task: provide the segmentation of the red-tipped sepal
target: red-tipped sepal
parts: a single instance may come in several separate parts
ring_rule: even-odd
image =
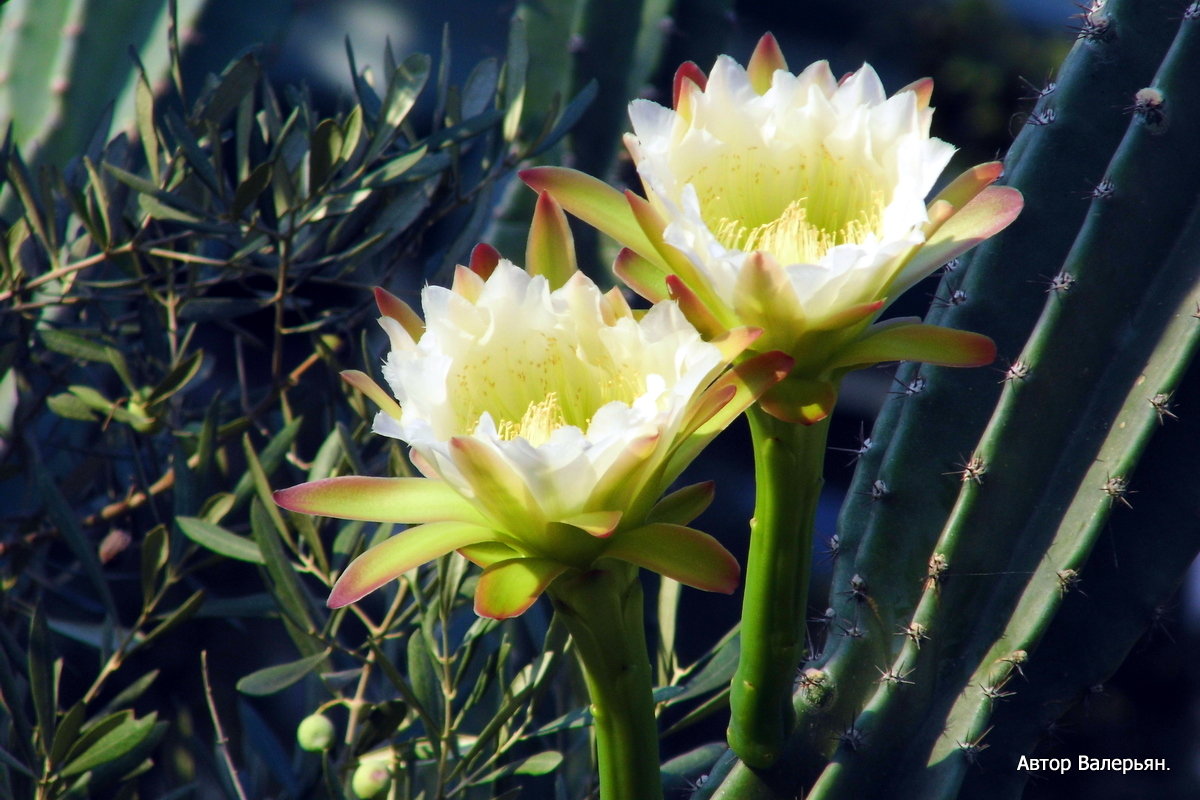
[[[994,362],[996,355],[996,346],[989,337],[976,333],[915,322],[904,319],[897,319],[878,324],[869,329],[867,335],[839,351],[829,366],[836,370],[861,368],[882,362],[903,360],[922,362],[944,366],[967,367],[983,366]]]
[[[619,559],[653,571],[698,589],[729,594],[735,591],[740,581],[740,567],[734,557],[713,536],[685,526],[666,523],[652,523],[642,527],[621,533],[605,551],[605,557]]]
[[[393,536],[362,554],[352,562],[337,580],[327,601],[329,608],[339,608],[352,603],[416,567],[460,548],[495,538],[494,532],[489,528],[457,522],[435,522],[411,528]]]

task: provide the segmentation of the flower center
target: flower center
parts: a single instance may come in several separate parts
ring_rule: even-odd
[[[551,392],[540,402],[531,402],[519,420],[504,419],[497,422],[497,433],[502,440],[511,440],[522,437],[536,446],[549,440],[555,430],[568,424],[556,392]]]
[[[763,155],[756,147],[742,153],[725,153],[718,164],[703,165],[691,178],[701,204],[702,217],[719,242],[726,248],[770,253],[783,264],[800,263],[816,264],[831,248],[847,243],[864,242],[880,232],[887,194],[875,170],[822,148],[819,152],[792,152],[779,159],[757,158]]]
[[[783,264],[804,263],[817,263],[823,255],[835,246],[849,242],[861,242],[876,231],[878,223],[878,211],[869,218],[848,219],[840,228],[830,229],[820,227],[809,222],[805,197],[791,202],[779,217],[756,227],[748,227],[739,219],[722,218],[716,224],[714,234],[724,247],[750,252],[759,251],[770,253]]]
[[[528,335],[518,343],[463,365],[449,384],[458,388],[455,394],[457,430],[462,433],[472,432],[482,412],[488,411],[495,422],[498,435],[503,440],[524,439],[534,446],[546,443],[558,428],[572,425],[586,432],[595,412],[606,403],[618,401],[631,405],[645,390],[645,376],[633,365],[618,363],[604,352],[588,353],[589,348],[577,342],[578,348],[555,338]],[[537,344],[548,345],[536,355],[529,350]]]

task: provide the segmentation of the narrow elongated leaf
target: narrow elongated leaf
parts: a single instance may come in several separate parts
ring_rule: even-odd
[[[38,336],[46,347],[52,351],[80,360],[105,363],[109,362],[107,350],[104,344],[68,331],[47,328],[38,331]]]
[[[57,717],[57,680],[49,640],[49,632],[44,614],[40,606],[34,608],[30,623],[28,665],[28,675],[30,690],[39,732],[39,745],[47,752],[54,736]]]
[[[237,560],[260,564],[266,563],[258,544],[251,540],[233,533],[216,524],[192,517],[181,517],[176,519],[180,529],[189,539],[206,548],[221,555]]]
[[[261,669],[240,678],[236,685],[239,692],[254,696],[267,696],[278,692],[294,684],[318,668],[328,657],[327,652],[321,652],[293,661]]]
[[[73,759],[63,768],[61,775],[68,777],[78,775],[115,760],[138,746],[151,732],[155,726],[156,713],[152,713],[140,719],[127,718],[95,741],[85,750]]]

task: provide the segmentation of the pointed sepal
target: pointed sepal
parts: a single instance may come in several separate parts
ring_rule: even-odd
[[[345,519],[393,523],[419,523],[452,520],[481,524],[486,521],[473,505],[444,482],[425,478],[389,478],[358,476],[342,476],[313,481],[274,492],[274,500],[280,507],[300,513]]]
[[[918,110],[923,110],[929,107],[931,101],[934,84],[933,78],[925,77],[912,82],[898,90],[895,94],[897,95],[907,92],[913,92],[916,96],[917,106]]]
[[[532,274],[545,276],[552,290],[560,288],[577,270],[575,248],[572,234],[564,211],[549,193],[544,191],[539,194],[527,240],[525,268]]]
[[[695,327],[706,340],[712,340],[727,333],[727,329],[692,289],[677,276],[672,274],[665,277],[669,298],[678,303],[680,309],[691,324]]]
[[[707,83],[707,77],[703,70],[695,63],[691,61],[685,61],[678,67],[673,77],[672,98],[672,105],[677,111],[680,106],[681,96],[686,92],[693,91],[692,87],[703,91]]]
[[[760,407],[769,414],[783,421],[795,424],[812,425],[826,418],[832,411],[837,399],[837,387],[829,381],[794,377],[789,377],[765,392],[759,401]]]
[[[521,476],[514,471],[492,447],[480,440],[470,437],[453,437],[448,441],[454,463],[470,486],[475,502],[485,509],[489,517],[503,523],[509,531],[540,528],[544,523],[540,506]]]
[[[435,522],[411,528],[393,536],[358,556],[339,577],[332,588],[327,604],[330,608],[339,608],[352,603],[416,567],[458,549],[495,538],[494,532],[488,528],[459,522]]]
[[[669,297],[669,290],[665,282],[669,275],[660,265],[654,263],[627,247],[621,249],[614,262],[613,271],[620,280],[638,295],[653,303],[661,302]]]
[[[605,551],[605,557],[619,559],[653,571],[698,589],[729,594],[735,591],[740,581],[740,567],[734,557],[713,536],[685,526],[668,523],[653,523],[620,534]]]
[[[977,245],[1006,228],[1019,214],[1023,206],[1023,198],[1020,192],[1009,187],[988,186],[953,214],[931,234],[928,240],[905,265],[899,275],[888,289],[888,296],[896,297],[947,262]]]
[[[611,536],[618,526],[622,517],[622,511],[599,511],[597,512],[586,512],[555,521],[580,529],[592,536],[599,538],[606,538]]]
[[[867,335],[839,351],[835,356],[830,367],[839,370],[856,369],[883,362],[906,360],[946,366],[963,367],[983,366],[992,363],[996,356],[996,346],[990,338],[981,334],[905,320],[890,320],[870,328]]]
[[[396,420],[400,420],[402,416],[402,411],[399,404],[369,376],[359,370],[347,370],[340,373],[341,378],[375,403],[386,414]]]
[[[381,287],[375,287],[374,292],[375,301],[380,312],[383,316],[396,320],[414,341],[418,341],[424,333],[425,325],[420,316],[404,301]]]
[[[715,481],[706,481],[681,488],[663,497],[651,510],[648,517],[649,522],[658,522],[687,525],[705,511],[711,503],[715,495]]]
[[[646,257],[650,257],[654,250],[631,211],[622,193],[595,178],[579,171],[561,167],[536,167],[519,172],[521,179],[538,193],[549,192],[563,209],[616,240]]]
[[[565,565],[548,559],[528,558],[515,558],[493,564],[485,569],[480,577],[476,588],[474,610],[480,616],[499,620],[518,616],[528,609],[554,580],[569,568]]]
[[[468,266],[471,271],[486,281],[494,271],[502,257],[498,250],[490,244],[479,243],[472,250]]]
[[[781,49],[775,37],[769,31],[760,38],[746,66],[746,71],[752,87],[757,94],[763,95],[771,86],[774,73],[778,70],[787,70],[787,64]]]

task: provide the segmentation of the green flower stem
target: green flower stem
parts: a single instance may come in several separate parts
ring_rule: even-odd
[[[745,579],[738,668],[731,686],[731,721],[728,735],[730,746],[746,764],[760,769],[772,765],[796,722],[791,698],[795,671],[802,659],[814,520],[823,480],[823,465],[829,418],[810,426],[781,422],[756,406],[747,411],[755,456],[756,500]]]
[[[585,573],[564,575],[549,588],[557,611],[570,631],[585,677],[591,701],[597,747],[601,800],[649,800],[662,797],[657,726],[654,711],[652,671],[647,648],[643,617],[643,596],[635,566],[614,560],[600,562],[600,567]]]

